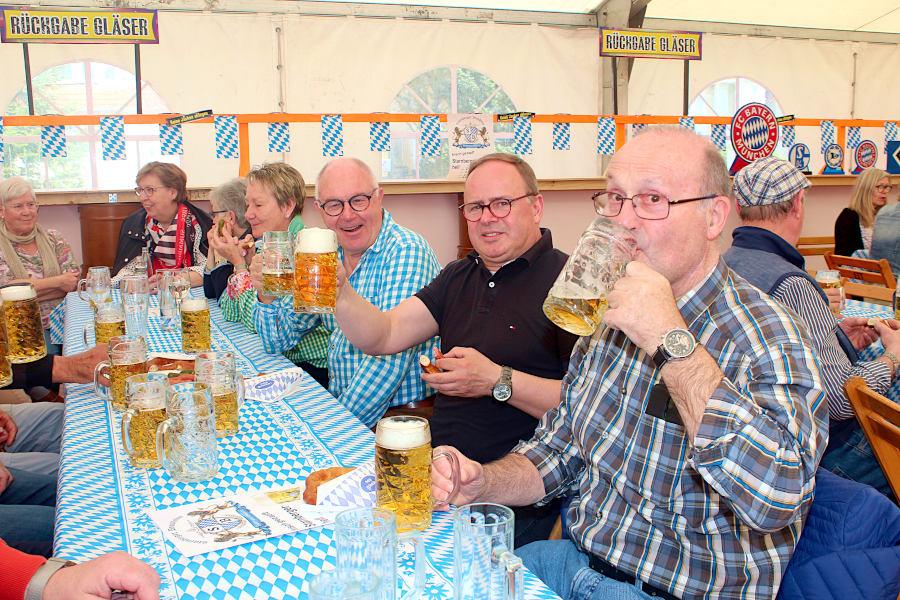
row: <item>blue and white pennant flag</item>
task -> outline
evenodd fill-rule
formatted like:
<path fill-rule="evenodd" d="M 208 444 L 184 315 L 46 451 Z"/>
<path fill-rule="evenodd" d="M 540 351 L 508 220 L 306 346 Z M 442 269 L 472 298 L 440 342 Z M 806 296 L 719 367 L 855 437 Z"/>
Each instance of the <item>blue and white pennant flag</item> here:
<path fill-rule="evenodd" d="M 694 121 L 693 117 L 685 116 L 679 117 L 679 126 L 690 130 L 694 130 Z"/>
<path fill-rule="evenodd" d="M 528 155 L 533 154 L 533 128 L 531 116 L 516 116 L 513 121 L 514 139 L 514 153 L 518 155 Z"/>
<path fill-rule="evenodd" d="M 430 157 L 437 156 L 440 151 L 440 120 L 438 116 L 428 115 L 423 115 L 420 119 L 420 134 L 419 138 L 420 154 L 423 157 Z"/>
<path fill-rule="evenodd" d="M 391 145 L 390 122 L 381 121 L 379 122 L 371 122 L 369 129 L 369 145 L 370 151 L 391 151 Z"/>
<path fill-rule="evenodd" d="M 832 121 L 826 120 L 822 120 L 820 127 L 821 147 L 820 151 L 823 155 L 828 146 L 835 143 L 835 127 Z"/>
<path fill-rule="evenodd" d="M 100 126 L 100 133 L 102 149 L 102 156 L 103 160 L 126 160 L 126 146 L 125 141 L 124 118 L 121 116 L 101 117 Z"/>
<path fill-rule="evenodd" d="M 286 122 L 271 122 L 267 124 L 267 144 L 268 152 L 273 153 L 277 153 L 290 152 L 291 148 L 291 142 L 290 125 Z"/>
<path fill-rule="evenodd" d="M 796 143 L 796 139 L 795 128 L 793 125 L 780 125 L 781 133 L 781 143 L 782 147 L 790 149 Z"/>
<path fill-rule="evenodd" d="M 615 151 L 616 133 L 614 117 L 598 117 L 598 123 L 597 146 L 597 154 L 612 155 Z"/>
<path fill-rule="evenodd" d="M 711 141 L 721 153 L 726 150 L 727 138 L 727 131 L 728 125 L 724 124 L 713 124 L 711 127 Z"/>
<path fill-rule="evenodd" d="M 553 150 L 571 150 L 571 124 L 567 122 L 563 122 L 561 123 L 553 123 L 552 134 L 552 146 Z"/>
<path fill-rule="evenodd" d="M 861 131 L 860 127 L 854 127 L 852 126 L 847 128 L 847 149 L 855 149 L 860 145 L 861 141 Z"/>
<path fill-rule="evenodd" d="M 67 144 L 65 126 L 58 125 L 56 126 L 41 126 L 41 157 L 67 157 Z"/>
<path fill-rule="evenodd" d="M 214 117 L 216 157 L 222 159 L 239 158 L 238 143 L 238 132 L 237 117 L 233 115 L 222 115 Z"/>
<path fill-rule="evenodd" d="M 338 157 L 344 155 L 343 148 L 343 124 L 342 115 L 322 115 L 321 121 L 322 155 L 326 157 Z"/>
<path fill-rule="evenodd" d="M 182 155 L 184 154 L 181 124 L 173 125 L 159 124 L 159 136 L 160 151 L 161 155 Z"/>
<path fill-rule="evenodd" d="M 896 141 L 898 136 L 898 127 L 897 122 L 891 121 L 886 121 L 884 125 L 884 136 L 885 142 Z M 887 144 L 885 143 L 884 151 L 887 152 Z"/>

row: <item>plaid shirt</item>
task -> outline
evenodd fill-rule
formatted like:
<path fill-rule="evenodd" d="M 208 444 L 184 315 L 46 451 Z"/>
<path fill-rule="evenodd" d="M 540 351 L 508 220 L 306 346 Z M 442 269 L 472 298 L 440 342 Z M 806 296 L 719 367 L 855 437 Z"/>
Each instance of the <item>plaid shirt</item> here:
<path fill-rule="evenodd" d="M 432 354 L 438 338 L 433 338 L 408 350 L 388 356 L 369 356 L 352 346 L 338 327 L 333 315 L 298 314 L 293 311 L 292 298 L 286 297 L 267 305 L 257 302 L 253 314 L 253 322 L 262 339 L 264 349 L 270 353 L 281 352 L 296 345 L 305 334 L 321 324 L 331 334 L 328 352 L 329 391 L 367 426 L 372 427 L 388 408 L 423 399 L 432 393 L 420 378 L 417 358 L 419 354 Z M 390 214 L 384 210 L 382 227 L 374 244 L 366 250 L 356 268 L 349 276 L 349 282 L 357 293 L 384 312 L 391 309 L 429 283 L 438 273 L 440 266 L 432 249 L 422 237 L 395 223 Z M 343 251 L 339 247 L 339 258 L 343 261 Z"/>
<path fill-rule="evenodd" d="M 606 327 L 579 341 L 573 352 L 559 407 L 546 414 L 532 439 L 515 448 L 538 467 L 549 499 L 569 491 L 576 493 L 568 512 L 570 537 L 581 547 L 621 569 L 679 597 L 730 599 L 773 598 L 797 541 L 813 494 L 815 471 L 827 441 L 827 411 L 817 361 L 807 335 L 782 306 L 732 273 L 722 261 L 699 286 L 678 300 L 679 309 L 694 336 L 719 365 L 725 375 L 708 400 L 694 444 L 688 441 L 681 426 L 645 414 L 651 388 L 662 379 L 650 356 L 631 343 L 623 333 Z"/>

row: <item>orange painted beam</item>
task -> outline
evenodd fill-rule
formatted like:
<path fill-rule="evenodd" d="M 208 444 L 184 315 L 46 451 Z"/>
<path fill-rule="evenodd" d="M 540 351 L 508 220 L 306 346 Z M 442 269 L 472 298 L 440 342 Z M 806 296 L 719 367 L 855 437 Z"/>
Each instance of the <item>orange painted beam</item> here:
<path fill-rule="evenodd" d="M 249 129 L 249 123 L 238 123 L 239 160 L 239 176 L 244 177 L 250 171 L 250 152 Z"/>

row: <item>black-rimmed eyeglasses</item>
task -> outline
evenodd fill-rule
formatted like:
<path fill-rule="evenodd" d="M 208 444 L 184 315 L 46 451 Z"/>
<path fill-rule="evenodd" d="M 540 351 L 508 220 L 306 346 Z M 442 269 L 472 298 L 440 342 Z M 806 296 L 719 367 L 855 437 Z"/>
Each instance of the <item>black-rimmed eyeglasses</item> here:
<path fill-rule="evenodd" d="M 463 204 L 458 207 L 466 220 L 473 222 L 480 220 L 483 214 L 484 209 L 487 208 L 492 215 L 497 218 L 504 218 L 510 214 L 513 202 L 535 195 L 534 193 L 527 193 L 523 195 L 515 198 L 496 198 L 487 203 L 472 202 Z"/>
<path fill-rule="evenodd" d="M 595 210 L 600 216 L 613 217 L 619 215 L 625 202 L 631 201 L 635 214 L 640 218 L 647 220 L 661 220 L 668 218 L 671 205 L 716 198 L 716 194 L 676 200 L 672 200 L 660 194 L 637 194 L 632 197 L 626 197 L 615 192 L 598 192 L 592 195 Z"/>
<path fill-rule="evenodd" d="M 363 212 L 369 207 L 371 200 L 377 190 L 377 188 L 369 194 L 361 194 L 355 195 L 347 200 L 330 199 L 323 202 L 317 201 L 317 205 L 329 216 L 339 216 L 344 210 L 344 205 L 348 204 L 353 211 L 358 212 Z"/>

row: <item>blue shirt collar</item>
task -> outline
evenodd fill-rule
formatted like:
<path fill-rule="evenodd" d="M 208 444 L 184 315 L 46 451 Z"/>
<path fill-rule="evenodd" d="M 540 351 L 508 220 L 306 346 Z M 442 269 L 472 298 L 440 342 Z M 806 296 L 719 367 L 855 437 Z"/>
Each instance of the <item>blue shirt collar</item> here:
<path fill-rule="evenodd" d="M 758 250 L 774 254 L 783 258 L 801 270 L 805 268 L 805 260 L 795 247 L 791 245 L 781 237 L 771 231 L 761 228 L 750 226 L 740 226 L 733 231 L 733 246 L 742 248 Z"/>

